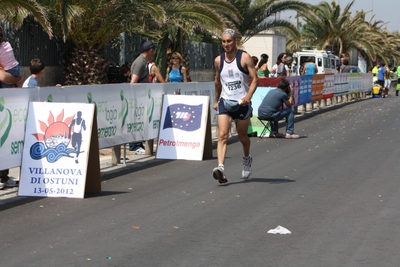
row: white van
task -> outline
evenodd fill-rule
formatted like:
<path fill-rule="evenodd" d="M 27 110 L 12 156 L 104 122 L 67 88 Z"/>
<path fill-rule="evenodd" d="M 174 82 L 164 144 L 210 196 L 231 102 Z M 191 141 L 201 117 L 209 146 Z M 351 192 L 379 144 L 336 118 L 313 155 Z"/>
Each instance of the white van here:
<path fill-rule="evenodd" d="M 293 59 L 291 71 L 291 75 L 301 75 L 301 71 L 304 65 L 307 61 L 308 57 L 313 57 L 314 62 L 318 65 L 318 74 L 331 73 L 337 73 L 337 67 L 340 64 L 339 57 L 336 56 L 323 50 L 302 50 L 294 53 L 292 57 Z"/>

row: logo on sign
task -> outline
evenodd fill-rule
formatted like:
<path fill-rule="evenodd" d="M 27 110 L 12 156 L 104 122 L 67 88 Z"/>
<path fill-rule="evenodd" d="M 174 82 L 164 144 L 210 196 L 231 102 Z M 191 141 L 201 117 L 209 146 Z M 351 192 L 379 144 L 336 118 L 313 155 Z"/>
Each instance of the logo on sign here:
<path fill-rule="evenodd" d="M 185 131 L 195 131 L 199 129 L 201 125 L 201 120 L 202 114 L 203 104 L 198 105 L 176 104 L 168 106 L 165 118 L 163 129 L 169 128 L 173 128 L 178 129 Z"/>
<path fill-rule="evenodd" d="M 49 111 L 49 115 L 47 119 L 47 123 L 39 120 L 40 129 L 43 133 L 34 133 L 33 135 L 38 141 L 31 146 L 30 151 L 30 155 L 32 159 L 39 160 L 43 158 L 46 158 L 48 162 L 53 163 L 59 160 L 60 158 L 65 157 L 73 158 L 74 156 L 69 154 L 75 153 L 75 162 L 78 163 L 78 157 L 81 152 L 80 149 L 82 141 L 82 131 L 86 129 L 85 121 L 82 117 L 82 112 L 80 111 L 73 115 L 64 119 L 64 110 L 62 110 L 55 119 L 51 111 Z M 73 148 L 68 148 L 70 146 Z"/>

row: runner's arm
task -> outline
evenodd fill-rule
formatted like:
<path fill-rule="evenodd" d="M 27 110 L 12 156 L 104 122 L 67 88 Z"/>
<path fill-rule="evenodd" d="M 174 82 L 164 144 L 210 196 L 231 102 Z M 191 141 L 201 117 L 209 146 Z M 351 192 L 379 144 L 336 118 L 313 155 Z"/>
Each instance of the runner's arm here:
<path fill-rule="evenodd" d="M 222 89 L 222 85 L 220 79 L 220 56 L 217 56 L 214 61 L 215 69 L 216 70 L 214 84 L 215 82 L 215 102 L 213 105 L 214 110 L 217 110 L 218 108 L 218 103 L 221 93 Z"/>
<path fill-rule="evenodd" d="M 243 53 L 242 56 L 241 63 L 244 68 L 244 69 L 248 69 L 249 75 L 252 79 L 251 83 L 249 87 L 249 91 L 248 92 L 244 98 L 242 98 L 242 102 L 241 105 L 248 105 L 250 102 L 253 95 L 257 88 L 258 84 L 258 77 L 254 64 L 254 62 L 250 55 L 246 53 Z"/>

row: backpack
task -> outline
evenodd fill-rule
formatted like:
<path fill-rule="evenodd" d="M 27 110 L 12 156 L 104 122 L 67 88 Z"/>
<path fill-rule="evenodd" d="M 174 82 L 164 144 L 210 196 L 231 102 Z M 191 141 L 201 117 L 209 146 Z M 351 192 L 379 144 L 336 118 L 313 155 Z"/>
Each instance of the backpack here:
<path fill-rule="evenodd" d="M 152 75 L 151 70 L 154 64 L 155 63 L 150 63 L 148 64 L 149 74 L 149 82 L 151 83 L 155 83 L 156 81 L 155 76 Z"/>
<path fill-rule="evenodd" d="M 282 76 L 288 76 L 286 75 L 286 71 L 285 64 L 284 63 L 280 63 L 277 68 L 277 77 Z"/>
<path fill-rule="evenodd" d="M 300 67 L 299 71 L 299 75 L 303 75 L 303 71 L 305 67 L 305 64 L 302 64 Z"/>

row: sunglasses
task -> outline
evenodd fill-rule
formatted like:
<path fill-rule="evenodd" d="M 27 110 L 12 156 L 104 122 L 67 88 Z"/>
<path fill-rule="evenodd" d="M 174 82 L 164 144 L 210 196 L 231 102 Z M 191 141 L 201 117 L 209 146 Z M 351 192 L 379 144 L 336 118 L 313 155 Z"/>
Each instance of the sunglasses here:
<path fill-rule="evenodd" d="M 173 61 L 175 59 L 180 59 L 177 57 L 172 57 Z"/>

